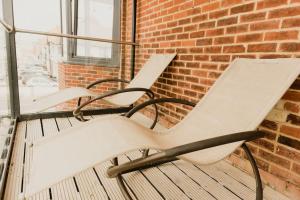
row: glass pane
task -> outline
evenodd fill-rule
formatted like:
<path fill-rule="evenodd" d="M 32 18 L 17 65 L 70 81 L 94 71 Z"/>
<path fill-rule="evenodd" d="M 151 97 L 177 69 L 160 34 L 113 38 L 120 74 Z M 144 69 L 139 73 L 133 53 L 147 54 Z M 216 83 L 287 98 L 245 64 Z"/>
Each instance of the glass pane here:
<path fill-rule="evenodd" d="M 26 110 L 27 106 L 32 100 L 45 95 L 58 91 L 58 85 L 57 81 L 58 77 L 58 66 L 61 61 L 62 57 L 62 49 L 61 38 L 57 37 L 51 37 L 41 36 L 22 34 L 16 34 L 16 46 L 18 67 L 19 90 L 21 109 L 21 113 L 30 113 L 30 110 Z"/>
<path fill-rule="evenodd" d="M 2 152 L 5 148 L 5 141 L 8 136 L 8 130 L 10 126 L 10 102 L 9 89 L 8 76 L 7 69 L 8 71 L 7 60 L 7 53 L 5 36 L 5 32 L 3 28 L 1 26 L 0 31 L 0 152 Z M 0 1 L 0 18 L 3 19 L 2 5 L 2 1 Z M 0 162 L 3 163 L 2 159 Z"/>
<path fill-rule="evenodd" d="M 7 55 L 6 46 L 5 33 L 3 29 L 1 27 L 0 32 L 0 116 L 7 115 L 11 114 L 10 113 L 10 106 L 9 101 L 10 103 L 9 94 L 9 86 L 8 82 L 7 65 Z"/>
<path fill-rule="evenodd" d="M 110 0 L 79 0 L 78 5 L 78 30 L 77 34 L 107 39 L 113 39 L 113 27 L 114 5 L 114 1 Z M 77 43 L 77 56 L 81 56 L 107 58 L 111 58 L 112 54 L 112 45 L 109 43 L 102 43 L 90 41 L 86 41 L 78 40 Z"/>
<path fill-rule="evenodd" d="M 15 26 L 18 28 L 37 30 L 45 31 L 60 32 L 60 0 L 14 0 L 14 6 Z"/>

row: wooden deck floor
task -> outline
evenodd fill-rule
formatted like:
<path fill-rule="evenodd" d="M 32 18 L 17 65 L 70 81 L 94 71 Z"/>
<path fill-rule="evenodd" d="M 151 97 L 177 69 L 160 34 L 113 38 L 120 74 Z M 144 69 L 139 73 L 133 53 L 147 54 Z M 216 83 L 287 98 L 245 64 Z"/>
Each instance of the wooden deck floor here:
<path fill-rule="evenodd" d="M 125 182 L 135 199 L 176 199 L 180 200 L 197 199 L 203 199 L 207 200 L 214 199 L 230 200 L 241 199 L 255 199 L 255 182 L 253 178 L 235 168 L 223 161 L 211 166 L 198 166 L 182 161 L 178 161 L 148 169 L 128 174 L 124 176 Z M 49 119 L 26 121 L 18 124 L 11 164 L 9 170 L 4 199 L 7 200 L 16 200 L 22 198 L 22 193 L 26 189 L 29 178 L 29 171 L 32 154 L 27 145 L 33 141 L 43 137 L 58 134 L 62 130 L 82 123 L 72 118 L 54 118 Z M 107 166 L 112 163 L 106 162 L 84 171 L 78 175 L 66 180 L 31 197 L 32 200 L 60 199 L 67 200 L 72 199 L 81 200 L 85 199 L 89 200 L 96 199 L 119 200 L 123 198 L 115 180 L 106 178 L 104 174 Z M 271 200 L 286 200 L 287 198 L 268 187 L 264 187 L 264 198 Z M 140 152 L 134 152 L 130 154 L 122 156 L 121 160 L 126 161 L 141 156 Z"/>

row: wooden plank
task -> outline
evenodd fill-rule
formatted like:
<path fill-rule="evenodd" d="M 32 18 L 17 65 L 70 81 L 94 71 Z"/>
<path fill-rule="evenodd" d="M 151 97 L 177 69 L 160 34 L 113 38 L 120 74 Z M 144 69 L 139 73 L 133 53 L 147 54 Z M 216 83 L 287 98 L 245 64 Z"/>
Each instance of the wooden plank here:
<path fill-rule="evenodd" d="M 77 181 L 79 190 L 81 195 L 83 199 L 93 199 L 97 200 L 98 199 L 104 199 L 102 200 L 109 199 L 109 198 L 105 191 L 98 180 L 96 175 L 93 170 L 94 169 L 88 169 L 77 175 L 75 177 Z"/>
<path fill-rule="evenodd" d="M 246 185 L 254 191 L 256 187 L 256 183 L 254 178 L 251 176 L 234 167 L 228 163 L 224 161 L 220 161 L 214 165 L 216 169 L 223 172 L 227 174 L 234 179 L 245 185 Z"/>
<path fill-rule="evenodd" d="M 58 132 L 56 121 L 52 118 L 48 118 L 50 119 L 42 119 L 42 123 L 44 135 L 46 137 L 53 136 L 51 135 L 56 135 Z"/>
<path fill-rule="evenodd" d="M 163 197 L 152 185 L 143 174 L 142 172 L 138 171 L 127 174 L 124 174 L 123 177 L 126 182 L 133 191 L 134 193 L 137 197 L 137 199 L 152 199 L 150 198 L 157 199 L 163 199 Z M 120 163 L 122 163 L 130 161 L 127 156 L 121 156 L 118 158 Z"/>
<path fill-rule="evenodd" d="M 73 180 L 74 179 L 66 179 L 61 182 L 53 187 L 51 187 L 51 191 L 53 191 L 53 199 L 70 199 L 68 198 L 75 199 L 81 199 L 80 194 L 78 194 L 75 184 Z M 56 118 L 56 120 L 52 119 L 55 123 L 51 122 L 51 127 L 50 125 L 44 126 L 44 122 L 43 125 L 45 134 L 46 133 L 50 133 L 56 135 L 54 134 L 59 134 L 59 129 L 60 131 L 71 127 L 71 123 L 69 122 L 68 118 Z M 56 125 L 57 122 L 57 127 Z"/>
<path fill-rule="evenodd" d="M 159 169 L 167 176 L 179 187 L 184 191 L 184 193 L 192 199 L 201 199 L 205 200 L 214 199 L 216 199 L 212 196 L 198 184 L 187 176 L 181 171 L 171 163 L 170 163 L 159 166 L 158 169 Z"/>
<path fill-rule="evenodd" d="M 69 120 L 67 119 L 69 118 L 56 118 L 56 120 L 59 130 L 60 131 L 71 127 L 71 124 Z"/>
<path fill-rule="evenodd" d="M 39 139 L 43 137 L 43 134 L 41 120 L 38 119 L 38 120 L 27 121 L 27 131 L 25 159 L 24 170 L 24 180 L 23 182 L 24 186 L 23 186 L 25 191 L 29 182 L 30 176 L 30 170 L 32 157 L 33 155 L 32 148 L 30 148 L 30 146 L 34 141 Z M 49 194 L 47 195 L 42 194 L 44 193 L 43 191 L 39 193 L 34 195 L 34 198 L 37 199 L 41 200 L 44 199 L 50 199 Z"/>
<path fill-rule="evenodd" d="M 223 172 L 219 170 L 213 165 L 205 166 L 201 166 L 197 165 L 196 167 L 198 168 L 208 175 L 213 178 L 220 184 L 227 188 L 238 196 L 243 199 L 255 199 L 256 195 L 255 191 L 252 190 L 234 179 Z"/>
<path fill-rule="evenodd" d="M 118 187 L 116 179 L 110 179 L 106 177 L 106 169 L 112 164 L 108 161 L 106 162 L 101 164 L 94 167 L 95 170 L 99 178 L 99 179 L 106 190 L 111 200 L 120 200 L 124 199 L 119 187 Z"/>
<path fill-rule="evenodd" d="M 183 190 L 186 195 L 193 199 L 216 199 L 210 194 L 196 182 L 177 168 L 177 166 L 172 163 L 162 164 L 156 167 L 169 178 L 179 187 Z M 137 152 L 135 156 L 135 158 L 141 157 L 141 152 Z M 151 150 L 150 149 L 149 154 L 153 154 L 157 152 L 156 150 Z"/>
<path fill-rule="evenodd" d="M 224 161 L 221 161 L 217 163 L 213 166 L 218 170 L 221 171 L 228 175 L 233 179 L 236 180 L 250 188 L 254 191 L 255 191 L 256 183 L 254 178 L 248 174 L 235 167 Z M 265 186 L 264 189 L 264 199 L 271 200 L 288 200 L 289 198 L 278 192 L 274 190 L 268 186 Z"/>
<path fill-rule="evenodd" d="M 174 162 L 175 165 L 187 175 L 199 184 L 207 191 L 216 198 L 219 199 L 227 199 L 229 200 L 240 199 L 240 198 L 225 188 L 216 181 L 204 173 L 199 170 L 198 168 L 187 162 L 180 160 Z"/>
<path fill-rule="evenodd" d="M 144 170 L 141 171 L 154 186 L 165 198 L 170 199 L 182 199 L 182 200 L 186 199 L 190 199 L 183 191 L 162 173 L 158 168 L 155 167 Z M 135 159 L 137 158 L 136 153 L 131 153 L 133 154 L 127 154 L 131 159 Z"/>
<path fill-rule="evenodd" d="M 18 125 L 17 131 L 15 137 L 13 152 L 12 153 L 11 162 L 8 170 L 8 174 L 6 186 L 6 190 L 4 196 L 4 200 L 17 200 L 19 195 L 21 191 L 22 176 L 23 166 L 24 144 L 24 143 L 26 132 L 26 122 L 19 122 Z"/>

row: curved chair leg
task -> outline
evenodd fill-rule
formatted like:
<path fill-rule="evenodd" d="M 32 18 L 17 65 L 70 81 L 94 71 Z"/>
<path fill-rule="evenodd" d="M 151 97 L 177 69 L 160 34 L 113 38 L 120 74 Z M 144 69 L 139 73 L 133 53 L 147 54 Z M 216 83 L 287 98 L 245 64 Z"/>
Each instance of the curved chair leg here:
<path fill-rule="evenodd" d="M 255 160 L 252 155 L 250 151 L 245 143 L 243 143 L 242 147 L 246 154 L 248 159 L 250 162 L 252 167 L 256 182 L 256 200 L 262 200 L 263 198 L 263 191 L 261 179 L 258 168 L 256 164 Z"/>
<path fill-rule="evenodd" d="M 127 189 L 123 180 L 122 175 L 118 175 L 116 178 L 118 185 L 125 199 L 126 200 L 133 200 L 131 196 L 130 195 L 129 191 Z M 117 157 L 113 159 L 113 163 L 115 167 L 116 166 L 118 165 L 118 159 Z"/>

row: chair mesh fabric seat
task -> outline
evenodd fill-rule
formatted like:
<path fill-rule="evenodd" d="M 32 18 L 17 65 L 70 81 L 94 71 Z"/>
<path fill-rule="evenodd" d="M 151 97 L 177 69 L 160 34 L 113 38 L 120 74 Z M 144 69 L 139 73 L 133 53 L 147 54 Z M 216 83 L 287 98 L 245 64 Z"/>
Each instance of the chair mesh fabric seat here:
<path fill-rule="evenodd" d="M 130 151 L 146 148 L 150 148 L 162 150 L 198 141 L 239 132 L 255 130 L 298 76 L 300 72 L 300 59 L 276 59 L 272 60 L 236 59 L 224 72 L 191 112 L 179 123 L 166 131 L 157 132 L 149 129 L 127 118 L 120 116 L 106 116 L 95 119 L 74 128 L 69 129 L 56 136 L 42 139 L 33 144 L 33 159 L 31 165 L 31 171 L 28 188 L 26 188 L 26 195 L 29 196 L 64 179 L 72 176 L 90 167 L 107 160 Z M 179 156 L 182 159 L 204 165 L 216 162 L 226 157 L 244 142 L 240 141 Z"/>
<path fill-rule="evenodd" d="M 174 58 L 177 54 L 153 54 L 149 59 L 144 65 L 139 72 L 135 77 L 125 88 L 144 88 L 149 89 L 170 63 Z M 99 94 L 85 88 L 75 87 L 67 88 L 51 94 L 36 99 L 28 104 L 24 106 L 24 110 L 29 113 L 41 112 L 58 105 L 62 103 L 76 98 L 89 96 L 94 97 L 98 96 Z M 117 94 L 103 99 L 109 103 L 119 106 L 127 106 L 132 104 L 136 102 L 145 92 L 135 91 L 137 92 L 130 92 Z"/>

